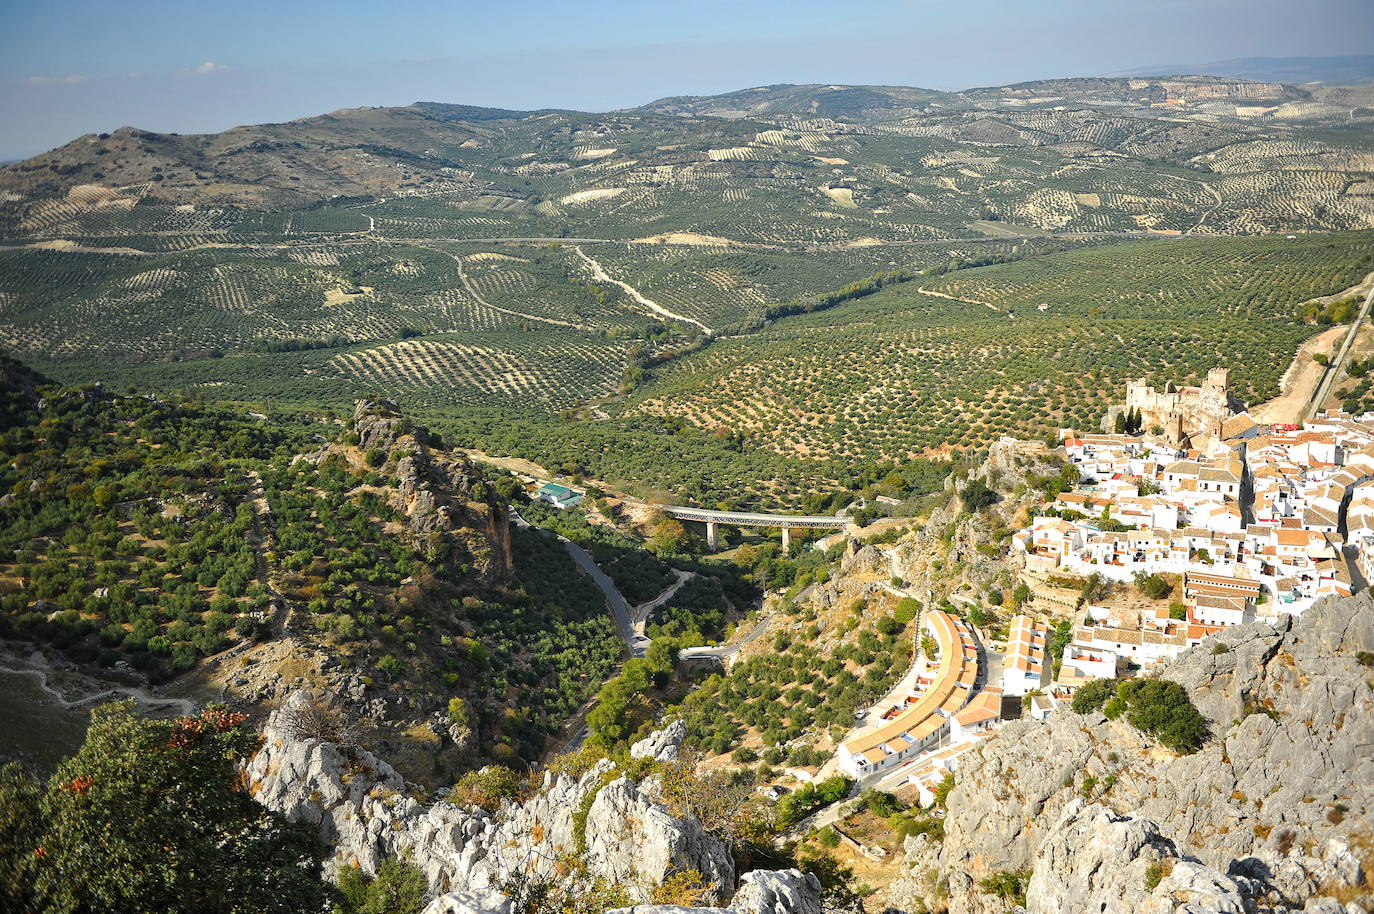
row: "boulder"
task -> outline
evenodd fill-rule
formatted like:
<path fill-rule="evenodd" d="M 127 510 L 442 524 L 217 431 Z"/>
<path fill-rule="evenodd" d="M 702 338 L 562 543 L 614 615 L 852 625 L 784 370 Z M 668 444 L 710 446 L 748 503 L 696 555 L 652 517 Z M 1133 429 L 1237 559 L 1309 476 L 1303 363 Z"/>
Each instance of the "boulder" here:
<path fill-rule="evenodd" d="M 460 890 L 437 897 L 423 910 L 422 914 L 511 914 L 511 900 L 497 891 L 476 891 Z"/>
<path fill-rule="evenodd" d="M 586 858 L 591 871 L 622 884 L 637 887 L 644 900 L 648 900 L 648 890 L 661 883 L 675 871 L 695 870 L 718 888 L 706 894 L 706 900 L 719 901 L 728 896 L 735 883 L 734 861 L 727 847 L 717 839 L 707 835 L 699 822 L 690 818 L 677 818 L 649 798 L 654 786 L 652 780 L 642 788 L 622 776 L 601 789 L 592 803 L 586 822 Z"/>
<path fill-rule="evenodd" d="M 634 758 L 651 758 L 663 762 L 675 762 L 679 759 L 681 747 L 687 731 L 685 722 L 679 719 L 636 742 L 630 747 L 630 755 Z"/>

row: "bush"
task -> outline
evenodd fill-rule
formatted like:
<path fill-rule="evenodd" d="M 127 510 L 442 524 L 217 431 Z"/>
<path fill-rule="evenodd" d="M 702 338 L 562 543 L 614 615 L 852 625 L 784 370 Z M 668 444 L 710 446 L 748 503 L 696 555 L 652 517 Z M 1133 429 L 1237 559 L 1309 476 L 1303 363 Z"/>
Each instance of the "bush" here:
<path fill-rule="evenodd" d="M 1141 573 L 1136 575 L 1135 584 L 1140 593 L 1150 599 L 1158 600 L 1166 598 L 1173 592 L 1173 585 L 1160 575 L 1156 573 L 1148 574 Z"/>
<path fill-rule="evenodd" d="M 980 479 L 973 479 L 966 486 L 961 495 L 961 499 L 966 509 L 972 512 L 976 512 L 992 505 L 998 500 L 996 493 L 992 490 Z"/>
<path fill-rule="evenodd" d="M 904 625 L 912 621 L 919 614 L 921 607 L 917 600 L 910 598 L 903 598 L 899 602 L 894 612 L 893 617 L 898 623 Z"/>
<path fill-rule="evenodd" d="M 870 812 L 882 818 L 886 818 L 902 810 L 902 806 L 897 797 L 890 793 L 872 788 L 867 788 L 861 795 L 861 800 L 865 808 Z"/>
<path fill-rule="evenodd" d="M 983 892 L 994 896 L 1014 905 L 1024 905 L 1026 901 L 1026 890 L 1031 874 L 1029 870 L 997 872 L 981 880 L 979 884 Z"/>
<path fill-rule="evenodd" d="M 476 806 L 494 814 L 499 808 L 502 801 L 518 797 L 522 785 L 515 772 L 504 766 L 494 765 L 464 774 L 448 797 L 449 802 L 461 806 Z"/>
<path fill-rule="evenodd" d="M 1155 737 L 1163 745 L 1181 754 L 1188 754 L 1198 751 L 1208 735 L 1208 724 L 1191 700 L 1186 690 L 1176 682 L 1160 679 L 1126 680 L 1118 687 L 1118 695 L 1127 703 L 1126 719 L 1136 728 Z"/>
<path fill-rule="evenodd" d="M 1074 696 L 1071 707 L 1074 712 L 1082 714 L 1101 709 L 1106 701 L 1115 695 L 1116 689 L 1116 680 L 1104 679 L 1099 679 L 1088 683 L 1080 688 Z"/>
<path fill-rule="evenodd" d="M 1157 860 L 1150 863 L 1146 871 L 1144 879 L 1144 884 L 1147 891 L 1152 891 L 1158 886 L 1165 876 L 1171 872 L 1172 865 L 1162 860 Z"/>
<path fill-rule="evenodd" d="M 777 820 L 780 828 L 785 829 L 795 824 L 815 810 L 844 798 L 855 783 L 852 779 L 842 776 L 835 776 L 816 784 L 809 784 L 792 793 L 781 798 L 777 805 Z"/>
<path fill-rule="evenodd" d="M 413 914 L 423 908 L 428 892 L 428 882 L 423 872 L 410 863 L 394 858 L 389 858 L 381 862 L 376 877 L 369 876 L 356 866 L 345 867 L 339 872 L 338 887 L 341 898 L 334 914 Z"/>

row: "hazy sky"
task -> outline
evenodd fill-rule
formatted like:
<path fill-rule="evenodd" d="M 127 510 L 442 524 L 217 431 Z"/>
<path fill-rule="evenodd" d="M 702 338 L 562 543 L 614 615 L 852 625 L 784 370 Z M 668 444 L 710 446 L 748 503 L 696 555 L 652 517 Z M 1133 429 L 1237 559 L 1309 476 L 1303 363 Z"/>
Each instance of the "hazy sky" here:
<path fill-rule="evenodd" d="M 952 88 L 1058 76 L 1087 75 L 1160 64 L 1197 63 L 1247 56 L 1316 56 L 1366 53 L 1374 31 L 1372 0 L 767 0 L 533 0 L 422 2 L 287 0 L 46 0 L 40 3 L 0 0 L 0 160 L 29 155 L 85 134 L 127 125 L 183 133 L 215 131 L 239 124 L 286 120 L 350 106 L 401 105 L 423 100 L 519 108 L 557 107 L 602 110 L 632 106 L 666 95 L 714 93 L 773 83 L 867 83 Z"/>

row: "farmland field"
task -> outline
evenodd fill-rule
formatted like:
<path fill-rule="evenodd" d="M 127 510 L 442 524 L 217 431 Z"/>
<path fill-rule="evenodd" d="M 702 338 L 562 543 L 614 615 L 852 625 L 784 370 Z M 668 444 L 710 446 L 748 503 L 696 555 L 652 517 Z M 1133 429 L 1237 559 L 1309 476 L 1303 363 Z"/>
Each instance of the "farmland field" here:
<path fill-rule="evenodd" d="M 196 137 L 123 130 L 86 138 L 0 171 L 0 349 L 57 379 L 276 406 L 341 407 L 362 394 L 384 394 L 476 444 L 557 464 L 573 461 L 651 490 L 723 502 L 738 496 L 787 502 L 871 464 L 982 446 L 1003 432 L 1039 436 L 1060 425 L 1092 427 L 1129 377 L 1186 380 L 1226 363 L 1243 399 L 1269 397 L 1306 328 L 1297 315 L 1303 300 L 1343 289 L 1368 269 L 1374 206 L 1374 148 L 1363 90 L 1273 86 L 1272 116 L 1251 118 L 1255 85 L 1194 77 L 1151 81 L 1073 80 L 954 93 L 894 88 L 770 87 L 713 98 L 673 98 L 623 112 L 507 111 L 438 104 L 361 109 Z"/>
<path fill-rule="evenodd" d="M 627 413 L 678 418 L 701 428 L 743 433 L 757 447 L 814 458 L 907 458 L 982 444 L 1003 433 L 1039 438 L 1060 427 L 1094 428 L 1108 405 L 1123 398 L 1126 381 L 1143 376 L 1157 383 L 1198 381 L 1214 365 L 1229 366 L 1237 396 L 1252 403 L 1271 397 L 1296 348 L 1314 329 L 1298 320 L 1298 303 L 1350 285 L 1374 268 L 1374 237 L 1362 234 L 1294 239 L 1196 239 L 1087 248 L 909 282 L 839 308 L 780 321 L 749 337 L 724 341 L 665 367 L 629 400 Z"/>

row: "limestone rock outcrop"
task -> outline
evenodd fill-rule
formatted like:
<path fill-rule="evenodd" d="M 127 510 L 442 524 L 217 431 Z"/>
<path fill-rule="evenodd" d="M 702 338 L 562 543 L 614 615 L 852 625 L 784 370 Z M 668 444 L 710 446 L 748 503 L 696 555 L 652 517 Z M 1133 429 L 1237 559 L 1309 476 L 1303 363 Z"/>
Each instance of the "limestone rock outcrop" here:
<path fill-rule="evenodd" d="M 696 870 L 718 884 L 712 901 L 730 897 L 736 877 L 729 850 L 691 818 L 675 818 L 659 801 L 652 777 L 639 785 L 623 777 L 610 779 L 615 764 L 604 758 L 579 778 L 546 773 L 541 788 L 523 802 L 504 801 L 496 812 L 440 801 L 429 805 L 409 794 L 406 782 L 387 762 L 364 750 L 298 736 L 290 725 L 290 710 L 308 699 L 299 691 L 268 719 L 262 747 L 246 767 L 247 783 L 258 801 L 292 820 L 317 824 L 333 850 L 326 871 L 354 865 L 372 874 L 387 856 L 407 857 L 424 872 L 434 893 L 499 889 L 517 873 L 539 879 L 555 879 L 559 857 L 579 849 L 577 811 L 587 810 L 582 836 L 589 872 L 625 883 L 632 896 L 647 901 L 651 890 L 675 870 Z"/>
<path fill-rule="evenodd" d="M 794 869 L 780 871 L 755 871 L 744 875 L 740 889 L 731 903 L 730 910 L 739 914 L 821 914 L 822 910 L 820 898 L 821 886 L 815 875 Z"/>
<path fill-rule="evenodd" d="M 511 914 L 511 900 L 497 891 L 476 891 L 461 890 L 439 896 L 423 909 L 422 914 Z"/>
<path fill-rule="evenodd" d="M 639 905 L 629 908 L 613 909 L 605 914 L 822 914 L 820 883 L 814 875 L 793 869 L 778 871 L 753 871 L 743 876 L 740 889 L 728 907 L 686 907 L 670 905 Z"/>
<path fill-rule="evenodd" d="M 462 564 L 474 570 L 485 585 L 506 583 L 512 573 L 513 559 L 507 504 L 486 480 L 481 470 L 463 455 L 431 448 L 432 437 L 427 430 L 401 415 L 395 403 L 380 399 L 361 399 L 355 405 L 352 430 L 362 453 L 381 452 L 395 478 L 394 506 L 405 515 L 407 532 L 417 547 L 453 565 Z"/>
<path fill-rule="evenodd" d="M 1216 912 L 1220 914 L 1248 914 L 1253 908 L 1237 880 L 1195 862 L 1181 859 L 1173 842 L 1160 834 L 1157 824 L 1147 819 L 1117 815 L 1107 808 L 1077 800 L 1073 800 L 1037 850 L 1026 895 L 1027 914 L 1099 914 L 1104 910 L 1132 911 L 1141 914 L 1167 914 L 1179 910 Z"/>
<path fill-rule="evenodd" d="M 1297 618 L 1232 628 L 1171 661 L 1160 674 L 1183 685 L 1211 725 L 1211 738 L 1197 754 L 1176 757 L 1122 721 L 1060 709 L 1042 723 L 1026 720 L 1010 723 L 965 756 L 948 799 L 944 841 L 912 840 L 905 845 L 909 872 L 897 889 L 904 904 L 947 892 L 950 914 L 1000 914 L 1006 905 L 982 889 L 981 881 L 998 873 L 1033 871 L 1035 883 L 1046 891 L 1072 882 L 1073 859 L 1092 867 L 1093 854 L 1125 853 L 1105 847 L 1074 846 L 1076 841 L 1138 844 L 1142 854 L 1160 859 L 1168 847 L 1175 848 L 1170 887 L 1194 892 L 1193 910 L 1229 910 L 1211 894 L 1236 883 L 1246 912 L 1314 911 L 1351 901 L 1374 907 L 1374 814 L 1374 668 L 1374 596 L 1366 592 L 1350 598 L 1322 601 Z M 1105 871 L 1083 890 L 1113 892 Z M 1099 821 L 1081 807 L 1084 799 L 1116 819 Z M 1031 910 L 1060 910 L 1047 903 Z"/>
<path fill-rule="evenodd" d="M 679 758 L 682 745 L 687 733 L 686 723 L 680 719 L 674 721 L 633 744 L 629 750 L 632 758 L 650 758 L 663 762 L 676 762 Z"/>
<path fill-rule="evenodd" d="M 719 841 L 707 835 L 694 820 L 674 818 L 664 807 L 652 801 L 653 780 L 646 782 L 644 789 L 622 776 L 603 787 L 592 802 L 586 821 L 586 858 L 592 871 L 621 884 L 653 886 L 661 882 L 665 875 L 678 870 L 695 870 L 720 889 L 707 893 L 706 901 L 719 901 L 728 896 L 734 883 L 734 863 L 728 849 Z"/>

